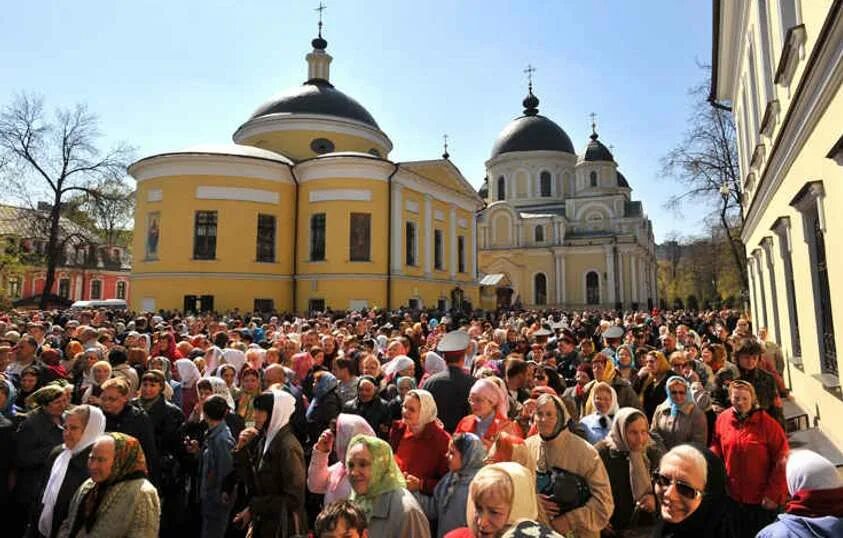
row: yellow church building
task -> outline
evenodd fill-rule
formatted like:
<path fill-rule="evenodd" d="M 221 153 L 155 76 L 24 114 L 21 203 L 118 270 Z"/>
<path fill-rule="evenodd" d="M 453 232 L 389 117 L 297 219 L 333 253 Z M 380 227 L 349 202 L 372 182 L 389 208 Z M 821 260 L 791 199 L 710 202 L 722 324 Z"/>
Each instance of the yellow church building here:
<path fill-rule="evenodd" d="M 483 206 L 482 199 L 445 154 L 442 159 L 408 162 L 389 161 L 392 143 L 365 107 L 333 86 L 328 73 L 331 60 L 320 32 L 307 56 L 308 80 L 302 85 L 266 101 L 233 135 L 234 144 L 196 147 L 145 157 L 128 168 L 137 183 L 131 308 L 141 311 L 172 309 L 188 311 L 322 311 L 326 309 L 419 308 L 479 305 L 476 214 Z"/>
<path fill-rule="evenodd" d="M 523 100 L 524 112 L 505 126 L 496 139 L 486 166 L 486 182 L 479 192 L 488 204 L 478 216 L 479 265 L 485 274 L 480 282 L 482 306 L 489 309 L 502 306 L 585 308 L 651 308 L 657 303 L 655 246 L 651 221 L 646 216 L 641 202 L 632 199 L 630 185 L 621 172 L 609 148 L 600 141 L 595 127 L 583 153 L 578 156 L 567 133 L 552 120 L 538 113 L 539 99 L 534 95 L 530 84 L 529 95 Z"/>

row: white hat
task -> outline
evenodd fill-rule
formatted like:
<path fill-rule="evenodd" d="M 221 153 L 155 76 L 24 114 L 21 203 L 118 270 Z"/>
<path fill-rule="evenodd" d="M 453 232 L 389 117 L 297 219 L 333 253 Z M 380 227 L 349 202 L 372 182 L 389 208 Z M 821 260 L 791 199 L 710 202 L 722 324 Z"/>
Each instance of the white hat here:
<path fill-rule="evenodd" d="M 464 331 L 457 330 L 446 333 L 444 337 L 440 341 L 437 347 L 437 350 L 443 352 L 465 351 L 468 347 L 470 342 L 470 336 Z"/>
<path fill-rule="evenodd" d="M 617 326 L 613 326 L 604 331 L 603 336 L 607 339 L 614 339 L 623 338 L 624 334 L 623 329 Z"/>

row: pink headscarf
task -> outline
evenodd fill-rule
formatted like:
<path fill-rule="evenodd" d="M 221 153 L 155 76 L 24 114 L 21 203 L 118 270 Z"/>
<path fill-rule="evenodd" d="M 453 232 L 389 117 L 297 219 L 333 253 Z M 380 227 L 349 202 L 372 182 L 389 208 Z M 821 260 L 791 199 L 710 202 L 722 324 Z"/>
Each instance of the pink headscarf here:
<path fill-rule="evenodd" d="M 480 378 L 472 386 L 470 390 L 470 394 L 479 396 L 488 399 L 496 409 L 496 416 L 500 418 L 506 418 L 508 405 L 507 396 L 499 386 L 488 378 Z"/>
<path fill-rule="evenodd" d="M 313 359 L 309 352 L 300 352 L 292 356 L 293 369 L 295 373 L 297 383 L 300 384 L 307 375 L 313 364 Z"/>

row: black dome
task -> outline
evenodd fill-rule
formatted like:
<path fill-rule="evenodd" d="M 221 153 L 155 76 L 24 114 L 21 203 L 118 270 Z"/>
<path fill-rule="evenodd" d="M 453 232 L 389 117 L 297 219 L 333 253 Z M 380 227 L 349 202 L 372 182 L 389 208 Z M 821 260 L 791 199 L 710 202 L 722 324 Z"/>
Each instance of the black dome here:
<path fill-rule="evenodd" d="M 595 133 L 590 136 L 591 140 L 586 149 L 584 159 L 586 161 L 608 161 L 613 162 L 614 160 L 613 155 L 607 147 L 598 140 L 598 135 Z"/>
<path fill-rule="evenodd" d="M 312 80 L 294 89 L 274 97 L 259 107 L 252 115 L 252 119 L 263 116 L 276 113 L 296 113 L 329 115 L 359 121 L 379 130 L 376 122 L 369 112 L 359 103 L 336 88 L 328 82 L 323 80 Z"/>
<path fill-rule="evenodd" d="M 507 152 L 544 150 L 564 152 L 574 154 L 574 148 L 570 138 L 555 122 L 541 115 L 525 115 L 512 120 L 499 134 L 494 144 L 491 156 L 492 158 Z"/>
<path fill-rule="evenodd" d="M 488 177 L 486 177 L 478 192 L 478 195 L 483 199 L 489 198 L 488 197 L 488 193 L 489 189 L 488 182 Z"/>
<path fill-rule="evenodd" d="M 619 171 L 617 171 L 617 179 L 618 187 L 628 188 L 630 187 L 628 182 L 623 174 Z"/>

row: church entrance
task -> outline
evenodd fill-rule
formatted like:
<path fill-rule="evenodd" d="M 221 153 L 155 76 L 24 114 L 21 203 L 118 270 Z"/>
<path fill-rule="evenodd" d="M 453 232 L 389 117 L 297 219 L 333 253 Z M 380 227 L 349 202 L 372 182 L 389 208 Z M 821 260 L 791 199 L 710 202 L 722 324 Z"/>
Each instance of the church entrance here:
<path fill-rule="evenodd" d="M 508 308 L 512 306 L 512 298 L 515 291 L 510 287 L 501 287 L 496 289 L 497 303 L 497 308 Z"/>
<path fill-rule="evenodd" d="M 600 303 L 599 276 L 597 272 L 591 271 L 586 276 L 586 304 L 595 305 Z"/>
<path fill-rule="evenodd" d="M 463 309 L 464 293 L 462 289 L 456 286 L 451 292 L 451 308 L 460 311 Z"/>

